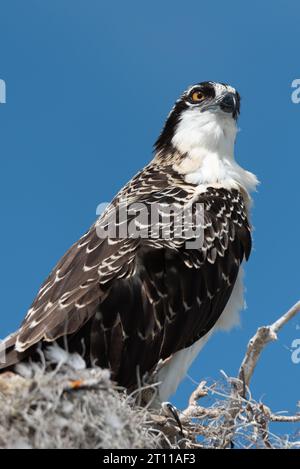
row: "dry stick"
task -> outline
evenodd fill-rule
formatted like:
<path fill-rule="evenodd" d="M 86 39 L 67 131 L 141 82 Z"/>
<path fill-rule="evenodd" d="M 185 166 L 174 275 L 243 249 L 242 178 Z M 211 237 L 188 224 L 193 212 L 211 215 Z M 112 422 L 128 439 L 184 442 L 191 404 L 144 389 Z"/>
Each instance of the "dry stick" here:
<path fill-rule="evenodd" d="M 231 401 L 233 404 L 230 410 L 230 419 L 227 423 L 230 430 L 226 435 L 224 439 L 225 441 L 224 446 L 226 447 L 232 440 L 234 432 L 234 427 L 233 423 L 240 412 L 245 396 L 245 391 L 249 385 L 256 366 L 260 357 L 262 351 L 269 342 L 276 340 L 278 331 L 300 311 L 300 300 L 295 305 L 272 324 L 268 326 L 264 326 L 259 328 L 254 336 L 249 341 L 245 355 L 239 370 L 238 378 L 243 385 L 239 387 L 237 386 L 233 391 Z M 272 421 L 298 421 L 299 416 L 290 416 L 290 420 L 287 420 L 287 417 L 283 420 L 281 415 L 277 420 L 277 416 L 270 413 L 269 417 Z"/>
<path fill-rule="evenodd" d="M 226 420 L 223 424 L 225 432 L 220 443 L 220 447 L 227 447 L 232 441 L 234 433 L 235 420 L 242 409 L 245 402 L 245 395 L 256 366 L 262 351 L 269 342 L 276 340 L 278 331 L 298 313 L 300 312 L 300 300 L 294 306 L 271 325 L 260 327 L 254 336 L 249 341 L 245 355 L 239 370 L 238 378 L 233 381 L 234 388 L 232 394 Z M 200 398 L 205 396 L 208 392 L 205 381 L 202 381 L 190 397 L 188 407 L 181 414 L 181 422 L 186 426 L 192 418 L 218 418 L 221 414 L 220 409 L 206 409 L 200 406 L 196 403 Z M 268 409 L 264 406 L 269 421 L 276 422 L 300 422 L 300 415 L 288 416 L 275 415 Z M 264 429 L 265 435 L 265 445 L 270 448 L 270 444 L 267 439 L 267 425 Z M 199 430 L 204 429 L 203 425 L 199 425 Z M 203 430 L 198 432 L 203 435 Z"/>
<path fill-rule="evenodd" d="M 300 422 L 300 413 L 299 415 L 289 416 L 284 416 L 271 414 L 269 417 L 272 422 L 280 422 L 293 423 Z"/>
<path fill-rule="evenodd" d="M 300 311 L 300 301 L 298 301 L 291 309 L 284 314 L 276 321 L 272 324 L 268 326 L 264 326 L 259 328 L 254 336 L 249 341 L 246 353 L 240 368 L 238 377 L 244 384 L 246 388 L 249 384 L 261 353 L 264 348 L 268 343 L 277 339 L 277 332 Z"/>
<path fill-rule="evenodd" d="M 260 406 L 263 413 L 267 416 L 269 421 L 276 422 L 293 423 L 300 422 L 300 413 L 292 416 L 282 415 L 272 413 L 271 409 L 262 403 Z"/>
<path fill-rule="evenodd" d="M 208 388 L 206 388 L 206 381 L 201 381 L 200 383 L 190 396 L 188 406 L 180 415 L 181 422 L 184 424 L 188 423 L 191 418 L 217 418 L 220 414 L 220 410 L 216 409 L 205 408 L 199 405 L 198 402 L 203 397 L 207 396 L 208 392 Z"/>
<path fill-rule="evenodd" d="M 249 384 L 262 351 L 267 344 L 268 343 L 277 339 L 277 332 L 300 311 L 300 300 L 293 307 L 272 324 L 268 326 L 264 326 L 259 328 L 254 336 L 249 341 L 245 355 L 239 370 L 238 380 L 234 381 L 230 401 L 227 418 L 224 423 L 224 427 L 225 431 L 222 439 L 223 443 L 220 442 L 223 448 L 233 444 L 232 442 L 235 431 L 235 421 L 237 417 L 242 409 L 246 391 L 249 386 Z"/>

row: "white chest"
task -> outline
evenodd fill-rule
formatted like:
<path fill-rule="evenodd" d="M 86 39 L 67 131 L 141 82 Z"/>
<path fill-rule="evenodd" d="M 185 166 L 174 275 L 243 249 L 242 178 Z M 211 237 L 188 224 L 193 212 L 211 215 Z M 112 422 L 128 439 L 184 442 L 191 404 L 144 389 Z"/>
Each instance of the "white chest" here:
<path fill-rule="evenodd" d="M 194 184 L 201 186 L 215 185 L 230 189 L 238 189 L 238 186 L 242 186 L 248 193 L 254 190 L 257 184 L 257 178 L 251 173 L 245 170 L 237 164 L 234 158 L 234 146 L 237 130 L 236 124 L 234 120 L 216 113 L 201 113 L 192 109 L 184 113 L 180 122 L 172 139 L 172 143 L 182 156 L 182 160 L 178 163 L 174 165 L 174 169 L 185 177 L 187 183 Z"/>

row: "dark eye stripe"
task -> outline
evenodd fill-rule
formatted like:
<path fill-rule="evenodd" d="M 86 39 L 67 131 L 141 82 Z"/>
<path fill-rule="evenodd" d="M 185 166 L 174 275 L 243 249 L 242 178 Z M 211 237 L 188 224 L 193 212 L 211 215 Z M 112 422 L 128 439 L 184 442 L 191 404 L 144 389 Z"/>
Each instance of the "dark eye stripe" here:
<path fill-rule="evenodd" d="M 213 85 L 208 82 L 204 82 L 200 84 L 198 85 L 200 86 L 195 87 L 190 91 L 189 96 L 189 98 L 190 100 L 194 93 L 198 92 L 204 95 L 205 98 L 214 98 L 215 96 L 215 90 L 213 86 Z"/>
<path fill-rule="evenodd" d="M 214 98 L 215 96 L 215 91 L 214 86 L 209 83 L 203 83 L 200 88 L 202 93 L 207 97 Z"/>

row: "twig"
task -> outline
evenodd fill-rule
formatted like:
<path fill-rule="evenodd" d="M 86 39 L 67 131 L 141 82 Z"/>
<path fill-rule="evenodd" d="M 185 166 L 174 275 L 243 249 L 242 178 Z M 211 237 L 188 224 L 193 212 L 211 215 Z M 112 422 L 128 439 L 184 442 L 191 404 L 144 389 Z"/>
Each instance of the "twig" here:
<path fill-rule="evenodd" d="M 282 416 L 274 414 L 271 414 L 270 417 L 269 417 L 272 422 L 278 422 L 293 423 L 300 422 L 300 414 L 292 416 Z"/>
<path fill-rule="evenodd" d="M 223 415 L 223 429 L 221 437 L 219 436 L 216 441 L 217 446 L 225 448 L 229 446 L 233 447 L 233 440 L 236 429 L 237 418 L 242 415 L 245 410 L 249 409 L 250 404 L 245 408 L 247 402 L 246 395 L 252 376 L 263 349 L 268 343 L 277 339 L 277 334 L 281 328 L 295 316 L 300 310 L 300 300 L 295 305 L 272 324 L 267 326 L 260 327 L 249 342 L 244 358 L 240 367 L 237 379 L 229 379 L 231 383 L 231 393 L 227 407 L 227 409 L 206 409 L 197 405 L 197 400 L 208 393 L 205 387 L 206 382 L 201 382 L 195 392 L 191 395 L 188 408 L 183 413 L 185 418 L 204 418 L 210 416 L 216 419 Z M 269 438 L 268 422 L 296 422 L 300 421 L 300 415 L 290 416 L 279 416 L 274 414 L 265 406 L 261 405 L 255 411 L 254 419 L 258 425 L 257 430 L 261 434 L 263 442 L 267 448 L 272 448 Z"/>
<path fill-rule="evenodd" d="M 197 401 L 201 398 L 207 396 L 208 392 L 208 390 L 206 387 L 206 381 L 202 380 L 196 389 L 191 395 L 189 399 L 189 406 L 197 405 Z"/>
<path fill-rule="evenodd" d="M 197 418 L 217 418 L 220 416 L 220 412 L 218 409 L 210 408 L 206 408 L 199 405 L 198 402 L 199 399 L 207 396 L 209 390 L 206 386 L 206 381 L 201 381 L 195 390 L 194 390 L 189 399 L 189 404 L 187 408 L 180 414 L 180 418 L 182 423 L 187 423 L 190 419 Z"/>
<path fill-rule="evenodd" d="M 249 341 L 246 353 L 240 368 L 238 378 L 244 383 L 244 387 L 248 387 L 258 361 L 260 357 L 261 353 L 264 348 L 268 343 L 277 339 L 277 332 L 298 313 L 300 312 L 300 301 L 298 301 L 293 307 L 272 324 L 268 326 L 264 326 L 259 328 L 254 336 Z"/>

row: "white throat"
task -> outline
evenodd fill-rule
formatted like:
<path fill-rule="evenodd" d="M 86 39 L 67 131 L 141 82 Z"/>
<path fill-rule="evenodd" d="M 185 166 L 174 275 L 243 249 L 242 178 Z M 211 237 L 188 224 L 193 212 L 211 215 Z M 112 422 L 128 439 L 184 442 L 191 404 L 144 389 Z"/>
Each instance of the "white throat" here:
<path fill-rule="evenodd" d="M 254 190 L 258 182 L 256 176 L 240 167 L 234 160 L 234 147 L 237 130 L 236 121 L 227 113 L 206 111 L 202 113 L 196 108 L 190 108 L 184 112 L 172 140 L 173 146 L 183 155 L 185 155 L 180 163 L 174 166 L 177 171 L 185 176 L 186 182 L 206 187 L 210 185 L 229 188 L 237 188 L 241 186 L 248 192 Z"/>

